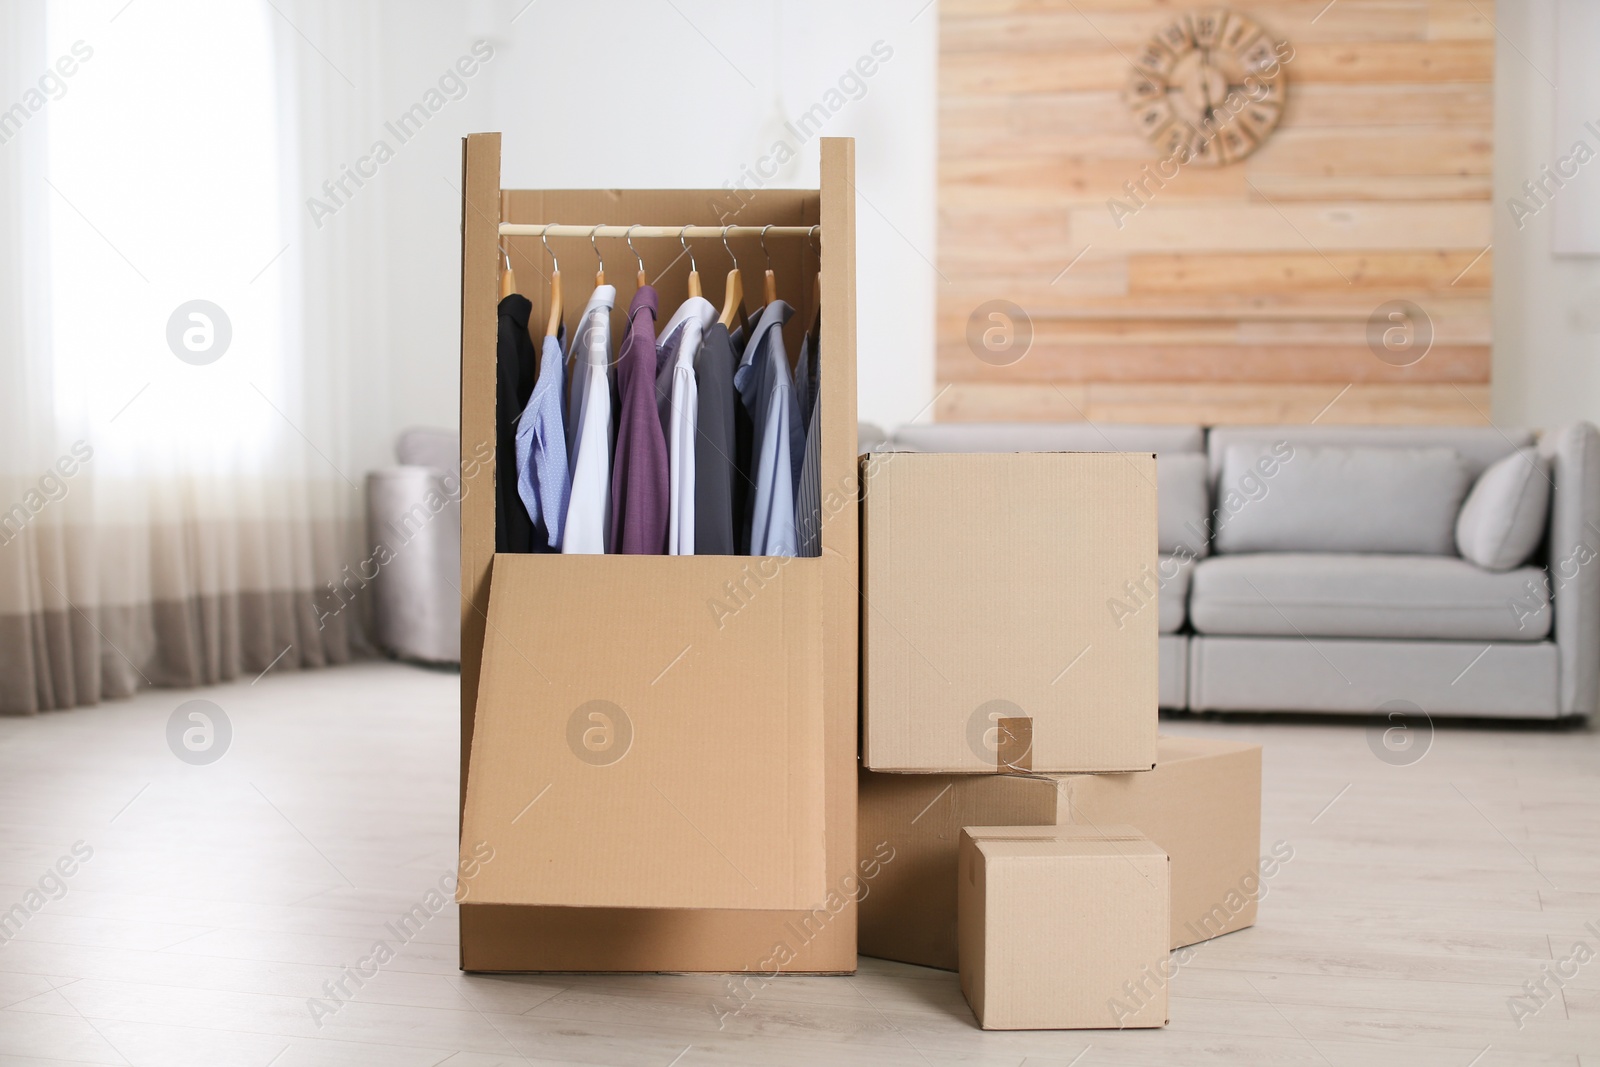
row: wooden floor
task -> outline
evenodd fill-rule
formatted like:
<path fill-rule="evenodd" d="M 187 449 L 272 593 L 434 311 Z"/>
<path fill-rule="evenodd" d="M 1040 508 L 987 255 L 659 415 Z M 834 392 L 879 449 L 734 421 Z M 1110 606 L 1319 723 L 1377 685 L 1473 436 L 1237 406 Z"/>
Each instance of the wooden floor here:
<path fill-rule="evenodd" d="M 985 1033 L 975 1027 L 952 974 L 864 959 L 856 977 L 779 979 L 719 1031 L 712 1005 L 725 983 L 710 976 L 469 977 L 457 973 L 454 910 L 448 907 L 335 1014 L 314 1023 L 307 1005 L 455 864 L 456 676 L 376 663 L 258 680 L 201 692 L 155 692 L 103 707 L 0 722 L 0 910 L 38 905 L 0 950 L 0 1065 L 303 1065 L 696 1064 L 1033 1065 L 1169 1064 L 1478 1067 L 1512 1064 L 1600 1067 L 1600 958 L 1586 963 L 1518 1029 L 1509 1002 L 1582 943 L 1600 955 L 1600 740 L 1594 732 L 1440 727 L 1421 761 L 1400 767 L 1375 758 L 1362 724 L 1169 720 L 1167 731 L 1254 739 L 1266 743 L 1263 848 L 1285 840 L 1295 856 L 1269 883 L 1258 926 L 1211 942 L 1172 980 L 1171 1025 L 1163 1031 Z M 167 746 L 167 721 L 180 702 L 199 697 L 216 702 L 234 730 L 227 755 L 207 767 L 182 763 Z M 46 875 L 80 840 L 93 854 L 59 882 Z"/>

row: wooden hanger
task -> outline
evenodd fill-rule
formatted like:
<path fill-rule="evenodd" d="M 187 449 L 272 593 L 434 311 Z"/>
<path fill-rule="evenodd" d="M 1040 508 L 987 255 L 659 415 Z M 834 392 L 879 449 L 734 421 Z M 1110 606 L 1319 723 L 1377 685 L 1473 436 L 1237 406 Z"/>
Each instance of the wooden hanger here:
<path fill-rule="evenodd" d="M 688 296 L 692 298 L 698 298 L 702 296 L 701 282 L 692 252 L 686 240 L 685 232 L 689 226 L 685 225 L 680 232 L 680 241 L 685 253 L 690 257 L 690 271 L 687 284 Z"/>
<path fill-rule="evenodd" d="M 500 280 L 500 296 L 501 300 L 517 291 L 514 272 L 511 266 L 508 253 L 503 244 L 499 247 L 502 254 L 503 265 Z"/>
<path fill-rule="evenodd" d="M 550 313 L 545 334 L 548 337 L 558 337 L 562 326 L 563 312 L 563 301 L 562 284 L 558 261 L 550 248 L 546 235 L 540 235 L 546 250 L 551 255 L 552 267 L 550 278 Z"/>
<path fill-rule="evenodd" d="M 641 289 L 647 285 L 645 267 L 642 258 L 632 244 L 631 230 L 640 224 L 636 224 L 629 227 L 626 236 L 627 243 L 630 250 L 635 255 L 638 265 L 638 270 L 636 278 L 636 286 Z"/>
<path fill-rule="evenodd" d="M 595 277 L 595 284 L 597 288 L 606 284 L 604 266 L 602 257 L 595 239 L 596 232 L 602 227 L 597 224 L 591 232 L 591 244 L 595 252 L 597 264 L 597 269 Z"/>
<path fill-rule="evenodd" d="M 725 293 L 724 304 L 718 322 L 725 328 L 731 330 L 735 316 L 743 316 L 743 292 L 741 275 L 736 258 L 733 254 L 727 240 L 727 233 L 730 227 L 724 225 L 722 239 L 732 264 L 725 283 Z"/>
<path fill-rule="evenodd" d="M 769 224 L 761 229 L 760 241 L 766 264 L 764 275 L 763 290 L 764 304 L 772 304 L 777 298 L 776 281 L 769 252 L 766 245 L 766 231 L 773 227 Z"/>

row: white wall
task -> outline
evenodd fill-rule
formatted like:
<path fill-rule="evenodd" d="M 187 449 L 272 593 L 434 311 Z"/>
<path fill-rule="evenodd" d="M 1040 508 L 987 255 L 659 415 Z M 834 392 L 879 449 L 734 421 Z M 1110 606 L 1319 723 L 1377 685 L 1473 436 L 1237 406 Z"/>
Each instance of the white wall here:
<path fill-rule="evenodd" d="M 457 419 L 459 136 L 493 129 L 503 132 L 502 184 L 508 187 L 724 187 L 787 136 L 784 125 L 814 105 L 879 42 L 893 53 L 831 117 L 820 134 L 857 137 L 859 410 L 862 418 L 892 424 L 923 414 L 935 391 L 933 374 L 937 5 L 911 0 L 869 5 L 847 0 L 781 0 L 733 5 L 706 0 L 632 0 L 604 5 L 482 0 L 457 6 L 411 0 L 384 25 L 384 97 L 396 114 L 416 99 L 475 38 L 489 40 L 495 56 L 386 170 L 386 199 L 394 218 L 388 268 L 396 300 L 389 330 L 396 374 L 390 397 L 396 428 L 415 423 L 455 426 Z M 813 136 L 769 186 L 816 187 L 819 149 Z"/>
<path fill-rule="evenodd" d="M 934 393 L 934 343 L 937 2 L 919 11 L 922 0 L 867 5 L 840 0 L 772 0 L 737 5 L 737 19 L 712 0 L 625 0 L 605 5 L 489 0 L 458 4 L 401 0 L 377 42 L 386 115 L 409 107 L 476 38 L 489 39 L 496 55 L 384 172 L 391 225 L 386 272 L 395 299 L 388 331 L 392 374 L 387 401 L 392 431 L 416 423 L 454 426 L 457 419 L 459 138 L 468 131 L 499 130 L 505 134 L 503 182 L 520 187 L 721 187 L 767 151 L 784 123 L 809 107 L 877 40 L 894 49 L 859 100 L 848 101 L 823 132 L 858 137 L 859 406 L 862 418 L 891 424 L 922 415 Z M 1582 136 L 1600 150 L 1600 139 L 1578 128 L 1556 129 L 1554 82 L 1596 94 L 1600 66 L 1557 69 L 1557 0 L 1527 0 L 1497 7 L 1495 215 L 1494 416 L 1499 423 L 1547 426 L 1578 417 L 1600 422 L 1600 260 L 1553 256 L 1550 239 L 1558 211 L 1540 210 L 1519 229 L 1506 201 Z M 814 139 L 773 185 L 814 186 L 818 158 Z M 1585 169 L 1584 181 L 1600 183 L 1599 159 Z M 1573 50 L 1579 56 L 1600 50 L 1596 39 Z M 1561 197 L 1585 195 L 1573 184 Z"/>
<path fill-rule="evenodd" d="M 1579 180 L 1555 191 L 1544 207 L 1518 221 L 1508 203 L 1514 198 L 1537 208 L 1522 191 L 1523 182 L 1540 177 L 1540 167 L 1556 164 L 1581 139 L 1600 152 L 1600 139 L 1574 117 L 1557 123 L 1557 91 L 1575 96 L 1577 105 L 1562 111 L 1600 124 L 1600 100 L 1593 57 L 1600 48 L 1595 20 L 1557 19 L 1557 0 L 1526 0 L 1496 5 L 1495 15 L 1501 35 L 1496 50 L 1493 415 L 1497 424 L 1547 427 L 1578 418 L 1600 422 L 1600 258 L 1556 256 L 1551 251 L 1555 226 L 1570 226 L 1579 202 L 1600 197 L 1600 158 L 1582 167 Z M 1557 63 L 1558 32 L 1567 36 L 1562 63 Z"/>

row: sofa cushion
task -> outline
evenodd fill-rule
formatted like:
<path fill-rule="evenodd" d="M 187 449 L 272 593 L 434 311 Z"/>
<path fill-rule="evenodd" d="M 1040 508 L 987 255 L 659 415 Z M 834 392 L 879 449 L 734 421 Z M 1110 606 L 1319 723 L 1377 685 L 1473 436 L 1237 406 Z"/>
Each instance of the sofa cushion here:
<path fill-rule="evenodd" d="M 1461 456 L 1471 478 L 1475 478 L 1492 463 L 1522 447 L 1534 444 L 1535 438 L 1531 431 L 1489 426 L 1350 426 L 1328 425 L 1218 426 L 1208 431 L 1207 448 L 1211 463 L 1211 477 L 1214 483 L 1220 474 L 1227 449 L 1234 444 L 1270 444 L 1283 440 L 1296 449 L 1322 446 L 1403 448 L 1420 447 L 1451 447 Z"/>
<path fill-rule="evenodd" d="M 903 425 L 894 431 L 895 448 L 907 451 L 952 452 L 1074 451 L 1083 452 L 1204 452 L 1204 430 L 1196 425 L 1101 424 L 1086 422 L 1055 422 L 1051 423 L 944 423 Z"/>
<path fill-rule="evenodd" d="M 1509 570 L 1525 563 L 1540 543 L 1546 526 L 1551 488 L 1549 463 L 1531 446 L 1495 462 L 1477 479 L 1461 509 L 1456 526 L 1456 540 L 1461 556 L 1482 567 L 1498 571 Z"/>
<path fill-rule="evenodd" d="M 1225 553 L 1270 552 L 1359 552 L 1455 555 L 1455 521 L 1469 482 L 1465 468 L 1455 450 L 1443 447 L 1399 448 L 1296 446 L 1281 441 L 1275 444 L 1243 443 L 1228 447 L 1217 487 L 1217 551 Z"/>
<path fill-rule="evenodd" d="M 1164 553 L 1185 552 L 1191 556 L 1203 556 L 1209 552 L 1210 506 L 1206 456 L 1201 453 L 1169 453 L 1157 453 L 1158 533 L 1158 550 Z"/>
<path fill-rule="evenodd" d="M 1195 564 L 1195 557 L 1187 555 L 1163 555 L 1159 560 L 1158 573 L 1161 583 L 1158 595 L 1159 630 L 1161 634 L 1175 633 L 1182 629 L 1186 616 L 1186 609 L 1191 578 Z"/>
<path fill-rule="evenodd" d="M 1544 570 L 1533 566 L 1495 573 L 1454 557 L 1269 553 L 1213 557 L 1195 564 L 1188 613 L 1195 630 L 1205 634 L 1511 641 L 1537 641 L 1550 634 L 1549 588 Z"/>
<path fill-rule="evenodd" d="M 875 424 L 867 421 L 858 421 L 858 449 L 857 454 L 861 455 L 877 451 L 884 451 L 893 448 L 888 434 Z"/>

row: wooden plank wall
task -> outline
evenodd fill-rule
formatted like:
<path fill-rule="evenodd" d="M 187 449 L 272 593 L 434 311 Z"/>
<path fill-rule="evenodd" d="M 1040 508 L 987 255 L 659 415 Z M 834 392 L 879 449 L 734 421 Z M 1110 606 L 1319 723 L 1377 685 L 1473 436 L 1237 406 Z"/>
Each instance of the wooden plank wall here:
<path fill-rule="evenodd" d="M 1159 154 L 1137 131 L 1122 94 L 1136 49 L 1177 15 L 1219 6 L 1175 0 L 940 0 L 938 419 L 968 421 L 1071 420 L 1227 423 L 1280 421 L 1482 423 L 1489 418 L 1493 0 L 1280 0 L 1230 5 L 1291 45 L 1285 114 L 1268 142 L 1242 162 L 1218 168 L 1185 167 L 1118 228 L 1107 200 L 1134 206 L 1123 187 Z M 1434 346 L 1416 365 L 1398 368 L 1378 359 L 1367 344 L 1368 318 L 1391 299 L 1415 302 L 1433 323 Z M 997 297 L 1020 305 L 1033 324 L 1033 344 L 1024 358 L 1005 367 L 977 358 L 966 336 L 974 309 Z"/>

